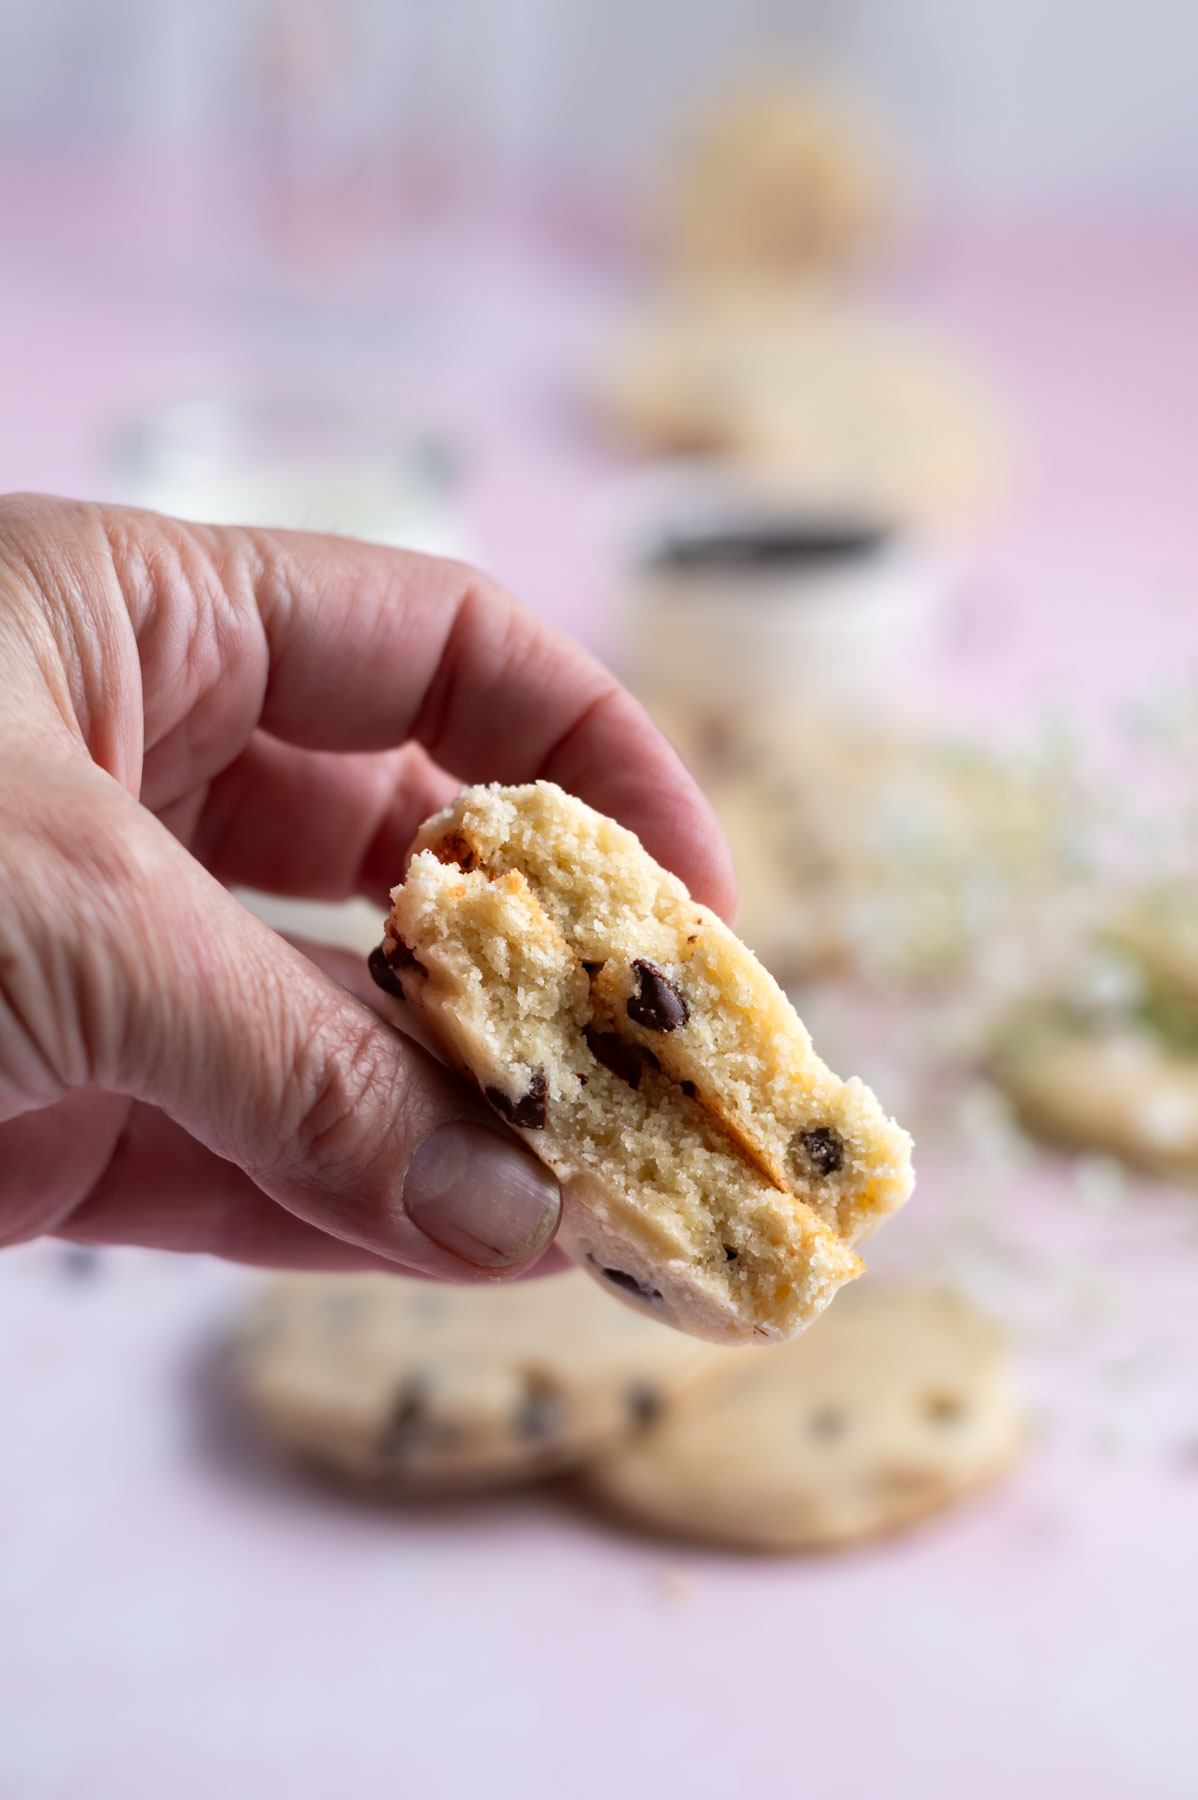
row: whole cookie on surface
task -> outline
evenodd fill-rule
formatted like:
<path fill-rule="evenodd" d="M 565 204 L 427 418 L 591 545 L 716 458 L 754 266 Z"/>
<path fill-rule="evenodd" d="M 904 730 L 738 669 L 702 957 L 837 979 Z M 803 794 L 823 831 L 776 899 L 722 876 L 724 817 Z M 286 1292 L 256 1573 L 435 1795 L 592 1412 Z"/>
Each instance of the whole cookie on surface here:
<path fill-rule="evenodd" d="M 885 151 L 874 143 L 863 122 L 830 95 L 774 83 L 741 91 L 700 123 L 688 152 L 679 162 L 659 235 L 665 262 L 690 279 L 786 282 L 842 271 L 875 247 L 896 212 Z"/>
<path fill-rule="evenodd" d="M 564 1185 L 559 1244 L 614 1292 L 684 1330 L 725 1343 L 781 1340 L 802 1329 L 863 1266 L 852 1248 L 905 1200 L 911 1190 L 910 1142 L 858 1079 L 842 1082 L 820 1061 L 785 995 L 730 930 L 645 852 L 634 835 L 550 783 L 475 788 L 422 827 L 373 965 L 383 983 L 398 982 L 430 1031 Z"/>
<path fill-rule="evenodd" d="M 582 1478 L 592 1496 L 638 1521 L 685 1537 L 745 1548 L 778 1551 L 828 1548 L 882 1536 L 956 1499 L 1003 1470 L 1017 1450 L 1022 1430 L 1008 1386 L 1007 1360 L 1000 1333 L 967 1303 L 947 1293 L 865 1285 L 846 1294 L 814 1328 L 793 1344 L 740 1355 L 672 1415 L 588 1468 Z"/>
<path fill-rule="evenodd" d="M 274 1439 L 305 1458 L 361 1482 L 399 1493 L 466 1491 L 559 1473 L 666 1413 L 686 1387 L 720 1360 L 720 1352 L 662 1328 L 611 1302 L 579 1274 L 509 1284 L 461 1287 L 384 1275 L 299 1274 L 277 1279 L 266 1289 L 243 1327 L 236 1356 L 241 1387 Z"/>
<path fill-rule="evenodd" d="M 995 1064 L 995 1074 L 1027 1132 L 1048 1142 L 1082 1151 L 1105 1152 L 1160 1176 L 1198 1179 L 1198 1055 L 1173 1053 L 1167 1044 L 1135 1022 L 1091 1032 L 1062 1021 L 1022 1035 L 1006 1046 Z"/>

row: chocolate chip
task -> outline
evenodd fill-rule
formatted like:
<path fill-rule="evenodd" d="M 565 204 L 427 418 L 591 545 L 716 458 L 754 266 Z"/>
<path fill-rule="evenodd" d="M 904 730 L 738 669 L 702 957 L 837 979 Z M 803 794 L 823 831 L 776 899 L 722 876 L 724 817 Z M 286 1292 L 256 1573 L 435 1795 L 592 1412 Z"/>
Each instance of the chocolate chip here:
<path fill-rule="evenodd" d="M 561 1394 L 550 1382 L 535 1376 L 530 1378 L 515 1421 L 516 1432 L 520 1437 L 533 1440 L 547 1438 L 559 1432 L 564 1422 L 564 1406 Z"/>
<path fill-rule="evenodd" d="M 639 1085 L 643 1069 L 642 1059 L 636 1048 L 628 1044 L 616 1034 L 601 1032 L 591 1024 L 584 1028 L 584 1038 L 588 1048 L 599 1063 L 635 1090 Z"/>
<path fill-rule="evenodd" d="M 627 1015 L 636 1023 L 650 1030 L 671 1032 L 686 1024 L 689 1017 L 689 1006 L 680 992 L 656 966 L 643 959 L 636 959 L 631 966 L 638 976 L 638 993 L 627 1001 Z"/>
<path fill-rule="evenodd" d="M 99 1272 L 100 1260 L 98 1252 L 93 1247 L 77 1244 L 69 1244 L 62 1247 L 59 1253 L 59 1265 L 64 1275 L 73 1282 L 88 1281 Z"/>
<path fill-rule="evenodd" d="M 547 1116 L 547 1084 L 544 1070 L 538 1070 L 533 1073 L 527 1092 L 515 1100 L 500 1088 L 488 1086 L 484 1088 L 484 1096 L 498 1112 L 512 1124 L 523 1129 L 536 1130 L 545 1128 Z"/>
<path fill-rule="evenodd" d="M 476 848 L 465 835 L 459 832 L 453 832 L 433 847 L 434 854 L 444 863 L 454 863 L 464 872 L 470 872 L 476 865 L 478 860 Z"/>
<path fill-rule="evenodd" d="M 660 1416 L 662 1409 L 662 1399 L 660 1393 L 649 1384 L 638 1384 L 629 1390 L 627 1396 L 627 1408 L 629 1419 L 634 1426 L 643 1427 L 652 1423 Z"/>
<path fill-rule="evenodd" d="M 844 1415 L 836 1409 L 826 1408 L 812 1415 L 808 1423 L 811 1435 L 825 1442 L 833 1441 L 842 1435 L 846 1427 L 846 1421 Z"/>
<path fill-rule="evenodd" d="M 368 970 L 375 984 L 385 992 L 399 998 L 403 998 L 403 988 L 396 971 L 394 959 L 389 958 L 383 945 L 378 945 L 370 953 L 368 959 Z M 414 962 L 409 953 L 408 960 Z"/>
<path fill-rule="evenodd" d="M 628 1272 L 615 1268 L 599 1265 L 596 1258 L 588 1252 L 587 1261 L 598 1268 L 603 1277 L 619 1288 L 636 1294 L 645 1300 L 660 1300 L 662 1296 L 661 1291 L 643 1284 Z"/>
<path fill-rule="evenodd" d="M 937 1425 L 954 1426 L 960 1422 L 966 1410 L 964 1402 L 960 1396 L 946 1392 L 937 1392 L 926 1395 L 923 1405 L 924 1414 L 929 1421 Z"/>
<path fill-rule="evenodd" d="M 688 1097 L 694 1099 L 697 1095 L 698 1090 L 695 1083 L 689 1080 L 685 1080 L 680 1083 L 682 1093 Z"/>
<path fill-rule="evenodd" d="M 425 1409 L 426 1396 L 423 1384 L 409 1383 L 402 1388 L 396 1397 L 390 1417 L 382 1435 L 379 1445 L 379 1456 L 388 1461 L 401 1461 L 415 1448 L 426 1433 L 428 1421 Z"/>
<path fill-rule="evenodd" d="M 827 1127 L 818 1127 L 797 1132 L 791 1140 L 790 1149 L 790 1158 L 798 1173 L 802 1173 L 802 1157 L 821 1177 L 830 1175 L 842 1167 L 844 1152 L 843 1141 L 837 1132 Z"/>

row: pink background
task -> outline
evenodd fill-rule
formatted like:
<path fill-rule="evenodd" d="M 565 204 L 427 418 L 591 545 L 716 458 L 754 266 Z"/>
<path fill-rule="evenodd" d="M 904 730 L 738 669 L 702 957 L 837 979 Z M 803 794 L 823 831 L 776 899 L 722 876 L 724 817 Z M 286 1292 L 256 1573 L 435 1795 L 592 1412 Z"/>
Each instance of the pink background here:
<path fill-rule="evenodd" d="M 220 1401 L 213 1346 L 253 1278 L 201 1261 L 109 1252 L 90 1276 L 71 1276 L 59 1246 L 35 1245 L 0 1259 L 0 1795 L 18 1800 L 198 1800 L 388 1792 L 425 1797 L 796 1794 L 1183 1800 L 1198 1792 L 1194 1627 L 1198 1596 L 1198 1210 L 1190 1198 L 1142 1190 L 1107 1211 L 1083 1204 L 1065 1169 L 1018 1182 L 973 1264 L 978 1283 L 1012 1325 L 1037 1432 L 1026 1460 L 1003 1488 L 903 1541 L 827 1560 L 759 1561 L 639 1541 L 546 1494 L 433 1513 L 380 1512 L 292 1480 L 246 1437 Z M 901 304 L 948 324 L 1008 394 L 1021 450 L 1015 487 L 979 545 L 931 686 L 945 712 L 1005 730 L 1050 711 L 1090 719 L 1192 667 L 1195 639 L 1194 445 L 1198 444 L 1198 240 L 1174 234 L 1018 232 L 998 224 L 941 234 L 894 284 Z M 383 388 L 453 423 L 470 450 L 465 505 L 484 560 L 531 602 L 610 652 L 617 648 L 605 603 L 618 586 L 603 530 L 603 480 L 618 469 L 563 400 L 567 374 L 602 340 L 621 298 L 621 276 L 594 263 L 548 261 L 533 243 L 504 240 L 436 252 L 441 309 L 396 322 Z M 38 220 L 59 213 L 49 177 L 31 195 L 0 284 L 0 485 L 116 494 L 105 446 L 115 421 L 247 354 L 259 326 L 156 273 L 155 243 L 81 264 Z M 954 1209 L 952 1176 L 927 1168 L 905 1242 Z M 97 193 L 74 222 L 104 248 L 107 200 Z"/>

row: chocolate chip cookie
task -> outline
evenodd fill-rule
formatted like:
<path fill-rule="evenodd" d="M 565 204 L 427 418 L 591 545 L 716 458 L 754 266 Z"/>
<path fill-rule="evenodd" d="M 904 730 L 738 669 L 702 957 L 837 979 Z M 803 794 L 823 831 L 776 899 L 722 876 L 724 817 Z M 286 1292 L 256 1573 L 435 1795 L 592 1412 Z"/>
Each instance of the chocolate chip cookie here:
<path fill-rule="evenodd" d="M 796 1343 L 729 1358 L 723 1370 L 670 1416 L 588 1468 L 582 1479 L 591 1495 L 637 1521 L 686 1537 L 753 1549 L 778 1551 L 827 1548 L 884 1535 L 950 1503 L 1004 1470 L 1018 1449 L 1022 1427 L 1010 1390 L 1006 1351 L 999 1331 L 962 1299 L 947 1293 L 865 1285 L 848 1293 Z"/>
<path fill-rule="evenodd" d="M 374 965 L 377 979 L 397 984 L 450 1057 L 563 1183 L 564 1207 L 559 1243 L 609 1290 L 685 1331 L 728 1343 L 784 1340 L 804 1327 L 863 1266 L 854 1249 L 911 1191 L 910 1142 L 859 1080 L 840 1081 L 820 1060 L 783 992 L 727 927 L 652 859 L 630 832 L 547 782 L 471 788 L 421 829 Z"/>
<path fill-rule="evenodd" d="M 688 1386 L 722 1360 L 720 1352 L 609 1304 L 583 1276 L 574 1273 L 505 1285 L 460 1287 L 384 1275 L 291 1275 L 267 1287 L 243 1327 L 237 1355 L 241 1387 L 275 1440 L 315 1464 L 383 1490 L 412 1494 L 463 1491 L 518 1482 L 560 1472 L 665 1416 Z"/>

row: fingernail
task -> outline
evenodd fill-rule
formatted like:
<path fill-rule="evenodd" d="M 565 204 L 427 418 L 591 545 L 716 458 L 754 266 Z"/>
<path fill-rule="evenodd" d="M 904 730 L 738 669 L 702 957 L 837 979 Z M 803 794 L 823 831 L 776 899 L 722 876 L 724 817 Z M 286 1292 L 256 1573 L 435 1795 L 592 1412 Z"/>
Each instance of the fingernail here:
<path fill-rule="evenodd" d="M 416 1148 L 408 1164 L 401 1195 L 407 1215 L 430 1240 L 480 1268 L 501 1268 L 523 1260 L 547 1244 L 557 1226 L 562 1201 L 556 1179 L 527 1150 L 486 1127 L 462 1121 L 440 1126 Z"/>

